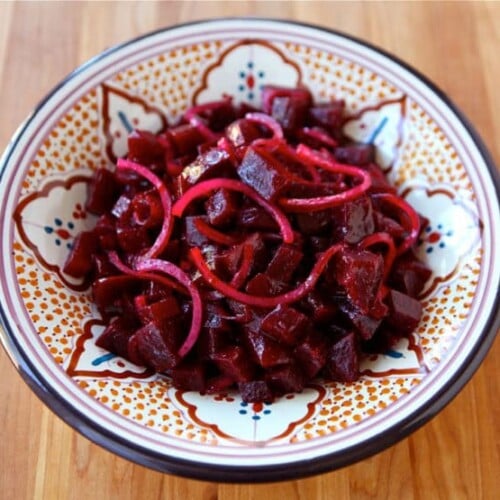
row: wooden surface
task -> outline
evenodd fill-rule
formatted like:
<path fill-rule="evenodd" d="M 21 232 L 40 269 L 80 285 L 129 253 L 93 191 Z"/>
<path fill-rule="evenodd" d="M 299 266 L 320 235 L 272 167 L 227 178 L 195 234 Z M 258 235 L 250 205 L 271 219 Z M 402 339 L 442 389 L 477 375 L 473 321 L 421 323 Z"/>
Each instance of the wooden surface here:
<path fill-rule="evenodd" d="M 262 498 L 267 500 L 326 499 L 492 499 L 500 497 L 500 385 L 499 381 L 500 343 L 498 339 L 481 368 L 459 396 L 433 420 L 410 437 L 379 455 L 339 471 L 303 480 L 264 485 L 229 485 L 199 482 L 157 473 L 125 461 L 91 443 L 66 425 L 43 406 L 21 379 L 4 352 L 0 348 L 0 498 L 15 500 L 32 498 L 43 499 L 142 498 L 244 500 Z M 191 20 L 226 15 L 253 15 L 288 18 L 319 24 L 344 31 L 375 43 L 401 57 L 433 79 L 462 109 L 480 132 L 498 165 L 500 161 L 500 3 L 413 2 L 409 3 L 259 2 L 185 2 L 33 2 L 0 2 L 0 151 L 6 146 L 9 138 L 40 98 L 77 65 L 109 46 L 157 28 Z"/>

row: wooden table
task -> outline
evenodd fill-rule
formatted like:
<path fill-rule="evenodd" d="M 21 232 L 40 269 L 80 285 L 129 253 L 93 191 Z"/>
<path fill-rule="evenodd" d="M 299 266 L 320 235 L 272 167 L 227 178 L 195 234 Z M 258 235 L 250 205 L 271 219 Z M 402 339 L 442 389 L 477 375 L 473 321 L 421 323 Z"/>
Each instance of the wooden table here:
<path fill-rule="evenodd" d="M 199 482 L 157 473 L 128 462 L 94 445 L 63 423 L 35 397 L 18 375 L 4 352 L 0 350 L 0 497 L 11 500 L 30 498 L 42 499 L 133 498 L 220 499 L 364 499 L 492 499 L 500 496 L 500 386 L 498 372 L 500 361 L 500 344 L 497 340 L 484 363 L 472 380 L 455 400 L 433 420 L 410 437 L 381 454 L 339 471 L 303 480 L 265 485 L 229 485 Z M 0 149 L 4 148 L 19 124 L 43 95 L 73 68 L 109 46 L 157 28 L 191 20 L 226 15 L 254 15 L 295 19 L 341 30 L 375 43 L 401 57 L 434 80 L 462 109 L 480 132 L 498 164 L 500 160 L 500 56 L 500 3 L 413 2 L 409 3 L 261 2 L 150 2 L 30 2 L 0 3 Z"/>

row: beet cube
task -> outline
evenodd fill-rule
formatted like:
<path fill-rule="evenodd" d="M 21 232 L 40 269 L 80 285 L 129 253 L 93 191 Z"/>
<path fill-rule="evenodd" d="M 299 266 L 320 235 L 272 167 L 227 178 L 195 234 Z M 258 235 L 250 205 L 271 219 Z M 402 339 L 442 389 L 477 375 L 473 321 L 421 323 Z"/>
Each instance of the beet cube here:
<path fill-rule="evenodd" d="M 262 136 L 262 135 L 257 124 L 245 119 L 240 119 L 231 123 L 226 129 L 226 136 L 234 147 L 248 146 L 252 141 Z"/>
<path fill-rule="evenodd" d="M 332 380 L 342 382 L 351 382 L 357 380 L 359 376 L 359 360 L 358 347 L 355 334 L 354 332 L 350 332 L 332 344 L 329 348 L 327 353 L 327 357 L 325 365 L 325 371 L 328 377 Z"/>
<path fill-rule="evenodd" d="M 105 329 L 100 335 L 96 341 L 96 345 L 111 352 L 127 359 L 128 359 L 128 343 L 130 338 L 134 333 L 134 327 L 128 321 L 121 317 L 114 317 L 109 323 Z"/>
<path fill-rule="evenodd" d="M 171 373 L 173 384 L 176 388 L 187 391 L 193 391 L 204 392 L 206 385 L 206 367 L 202 362 L 190 361 L 184 361 L 174 367 Z"/>
<path fill-rule="evenodd" d="M 181 157 L 187 155 L 195 154 L 197 146 L 205 141 L 204 137 L 200 132 L 197 127 L 187 124 L 183 124 L 169 129 L 166 133 L 167 137 L 173 145 L 176 157 Z"/>
<path fill-rule="evenodd" d="M 139 299 L 145 296 L 139 296 L 135 298 L 135 302 L 137 313 L 142 323 L 145 324 L 152 322 L 161 327 L 167 320 L 181 314 L 181 310 L 178 302 L 176 298 L 172 296 L 169 296 L 157 301 L 150 303 L 145 302 Z"/>
<path fill-rule="evenodd" d="M 375 147 L 371 144 L 354 144 L 335 148 L 334 154 L 338 162 L 354 165 L 364 165 L 374 161 Z"/>
<path fill-rule="evenodd" d="M 159 143 L 156 135 L 146 130 L 133 130 L 128 137 L 128 158 L 141 164 L 146 165 L 163 159 L 164 153 L 164 147 Z"/>
<path fill-rule="evenodd" d="M 75 238 L 70 252 L 63 267 L 63 272 L 75 278 L 83 278 L 93 270 L 93 255 L 96 251 L 97 247 L 97 242 L 95 234 L 90 231 L 83 231 Z"/>
<path fill-rule="evenodd" d="M 248 353 L 240 346 L 235 345 L 233 346 L 229 346 L 216 352 L 213 357 L 213 360 L 222 373 L 230 377 L 237 382 L 242 382 L 251 380 L 253 376 L 255 367 L 249 359 Z"/>
<path fill-rule="evenodd" d="M 144 366 L 145 364 L 144 360 L 141 355 L 138 346 L 138 337 L 134 334 L 129 337 L 127 345 L 127 359 L 133 363 L 139 366 Z"/>
<path fill-rule="evenodd" d="M 234 168 L 231 163 L 229 155 L 226 151 L 220 149 L 212 148 L 200 155 L 191 163 L 185 167 L 180 175 L 183 189 L 190 187 L 199 182 L 217 177 L 234 177 Z"/>
<path fill-rule="evenodd" d="M 346 248 L 340 254 L 336 260 L 335 273 L 336 279 L 345 289 L 352 302 L 359 308 L 362 313 L 369 314 L 371 308 L 375 301 L 383 276 L 384 262 L 382 256 L 365 250 Z"/>
<path fill-rule="evenodd" d="M 293 274 L 299 265 L 303 257 L 303 253 L 292 245 L 282 244 L 274 254 L 267 268 L 266 273 L 271 279 L 279 280 L 283 282 L 290 282 Z"/>
<path fill-rule="evenodd" d="M 236 226 L 246 230 L 267 231 L 273 231 L 277 230 L 277 225 L 270 213 L 258 206 L 252 205 L 245 205 L 238 211 L 237 215 Z"/>
<path fill-rule="evenodd" d="M 303 213 L 295 214 L 295 219 L 301 232 L 307 235 L 323 235 L 330 232 L 332 224 L 334 221 L 332 210 L 328 209 L 328 210 L 315 211 L 314 213 Z"/>
<path fill-rule="evenodd" d="M 273 402 L 274 397 L 273 393 L 269 385 L 266 381 L 262 380 L 253 380 L 255 381 L 243 382 L 239 382 L 238 386 L 243 402 L 252 403 Z"/>
<path fill-rule="evenodd" d="M 233 222 L 239 208 L 238 198 L 237 193 L 224 189 L 219 189 L 212 195 L 208 199 L 205 205 L 209 222 L 213 225 L 219 227 L 225 227 Z"/>
<path fill-rule="evenodd" d="M 354 244 L 362 240 L 364 237 L 373 233 L 375 229 L 375 224 L 373 214 L 373 209 L 370 197 L 364 196 L 346 203 L 334 211 L 335 223 L 335 229 L 334 234 L 337 239 L 346 241 L 347 243 Z"/>
<path fill-rule="evenodd" d="M 285 347 L 269 337 L 260 332 L 247 328 L 245 332 L 245 339 L 246 345 L 254 361 L 264 368 L 268 368 L 277 365 L 289 363 L 291 359 L 289 352 Z"/>
<path fill-rule="evenodd" d="M 265 86 L 262 90 L 262 95 L 263 109 L 280 123 L 285 130 L 290 131 L 303 126 L 307 113 L 312 101 L 312 97 L 309 91 L 304 88 L 290 88 L 271 86 Z"/>
<path fill-rule="evenodd" d="M 139 287 L 138 280 L 128 275 L 117 275 L 97 279 L 92 286 L 92 300 L 96 305 L 101 315 L 108 316 L 115 314 L 123 314 L 123 309 L 121 305 L 121 298 L 127 294 L 134 295 Z"/>
<path fill-rule="evenodd" d="M 382 321 L 382 318 L 377 318 L 364 314 L 352 304 L 346 301 L 340 304 L 339 307 L 359 333 L 364 340 L 369 340 L 375 333 Z"/>
<path fill-rule="evenodd" d="M 175 339 L 177 332 L 170 332 L 166 336 L 157 324 L 151 322 L 136 331 L 135 335 L 137 339 L 137 348 L 141 356 L 146 364 L 158 372 L 163 372 L 171 369 L 179 363 L 180 359 L 177 353 L 177 343 Z"/>
<path fill-rule="evenodd" d="M 254 189 L 266 199 L 270 200 L 278 197 L 283 194 L 290 185 L 290 181 L 288 175 L 279 161 L 267 150 L 250 146 L 247 149 L 241 163 L 238 168 L 238 174 L 243 181 Z"/>
<path fill-rule="evenodd" d="M 95 227 L 93 231 L 98 241 L 98 246 L 103 250 L 111 250 L 116 249 L 117 245 L 117 240 L 115 232 L 115 221 L 113 217 L 108 214 L 104 214 L 99 218 Z"/>
<path fill-rule="evenodd" d="M 139 193 L 131 200 L 132 220 L 135 225 L 147 228 L 154 228 L 159 226 L 163 223 L 164 213 L 157 190 L 151 190 Z"/>
<path fill-rule="evenodd" d="M 230 389 L 234 382 L 232 378 L 225 375 L 220 375 L 209 378 L 206 383 L 205 392 L 208 394 L 215 394 L 220 393 L 229 389 Z"/>
<path fill-rule="evenodd" d="M 406 233 L 405 229 L 397 222 L 393 219 L 384 215 L 378 211 L 374 211 L 374 218 L 376 230 L 380 232 L 385 232 L 387 233 L 396 240 L 402 239 Z"/>
<path fill-rule="evenodd" d="M 303 307 L 308 313 L 314 324 L 322 325 L 331 322 L 337 313 L 337 306 L 331 299 L 331 297 L 326 297 L 315 289 L 306 296 L 302 302 Z"/>
<path fill-rule="evenodd" d="M 276 394 L 283 394 L 295 392 L 300 392 L 304 388 L 305 382 L 304 376 L 299 366 L 295 363 L 289 363 L 291 364 L 277 366 L 270 369 L 265 372 L 265 380 Z"/>
<path fill-rule="evenodd" d="M 401 292 L 391 289 L 387 295 L 386 299 L 389 306 L 389 315 L 387 319 L 390 325 L 403 335 L 407 335 L 416 329 L 420 320 L 422 313 L 422 306 L 419 301 Z"/>
<path fill-rule="evenodd" d="M 118 194 L 119 187 L 114 174 L 106 169 L 103 168 L 96 170 L 88 186 L 86 203 L 85 207 L 90 212 L 97 215 L 101 215 L 109 211 L 115 202 Z"/>
<path fill-rule="evenodd" d="M 125 253 L 136 254 L 142 250 L 151 246 L 151 240 L 147 228 L 140 226 L 134 226 L 129 223 L 120 220 L 117 224 L 116 229 L 116 233 L 118 245 Z"/>
<path fill-rule="evenodd" d="M 292 307 L 284 305 L 279 305 L 263 318 L 261 327 L 264 332 L 271 337 L 279 342 L 289 345 L 296 345 L 300 339 L 306 334 L 311 324 L 309 318 Z"/>
<path fill-rule="evenodd" d="M 248 282 L 245 288 L 246 293 L 251 295 L 266 296 L 274 296 L 282 293 L 286 290 L 286 285 L 279 281 L 271 279 L 270 277 L 263 273 L 258 273 L 250 280 Z"/>
<path fill-rule="evenodd" d="M 312 106 L 309 110 L 309 114 L 311 119 L 314 124 L 322 126 L 331 133 L 334 132 L 342 126 L 345 104 L 344 100 L 337 100 L 330 103 L 325 103 Z"/>
<path fill-rule="evenodd" d="M 390 278 L 393 287 L 411 297 L 416 298 L 422 290 L 425 284 L 430 277 L 432 272 L 426 265 L 415 257 L 410 253 L 407 254 L 399 258 L 394 262 Z"/>
<path fill-rule="evenodd" d="M 298 344 L 294 351 L 294 355 L 304 374 L 310 379 L 316 376 L 325 364 L 328 350 L 328 344 L 325 338 L 317 332 L 312 332 Z"/>

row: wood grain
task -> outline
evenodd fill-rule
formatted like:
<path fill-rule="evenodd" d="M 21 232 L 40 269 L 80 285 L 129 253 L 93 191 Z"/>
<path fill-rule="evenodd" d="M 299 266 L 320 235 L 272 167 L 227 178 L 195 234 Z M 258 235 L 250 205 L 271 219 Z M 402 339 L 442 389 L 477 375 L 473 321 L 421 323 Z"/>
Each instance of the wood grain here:
<path fill-rule="evenodd" d="M 382 453 L 339 471 L 302 480 L 262 485 L 233 485 L 194 481 L 153 472 L 119 458 L 91 443 L 66 425 L 39 402 L 20 377 L 4 351 L 0 349 L 0 497 L 7 499 L 165 498 L 194 500 L 307 499 L 497 499 L 500 491 L 500 387 L 498 373 L 500 362 L 500 344 L 497 340 L 487 358 L 473 379 L 450 405 L 429 423 L 408 438 Z M 399 56 L 431 78 L 459 105 L 481 134 L 498 164 L 500 159 L 500 94 L 497 87 L 500 77 L 500 3 L 492 2 L 270 2 L 151 2 L 0 2 L 0 150 L 6 146 L 10 137 L 40 98 L 75 67 L 105 48 L 151 30 L 191 20 L 228 15 L 250 15 L 296 19 L 337 29 L 368 40 Z"/>

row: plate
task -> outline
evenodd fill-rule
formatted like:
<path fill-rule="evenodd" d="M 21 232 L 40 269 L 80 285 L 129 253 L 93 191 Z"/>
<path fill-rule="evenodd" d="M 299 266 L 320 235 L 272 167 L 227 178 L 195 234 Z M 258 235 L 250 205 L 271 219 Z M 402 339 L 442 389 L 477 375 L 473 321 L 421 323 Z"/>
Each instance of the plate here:
<path fill-rule="evenodd" d="M 91 440 L 128 459 L 157 470 L 210 481 L 253 482 L 291 479 L 333 470 L 369 456 L 393 444 L 424 424 L 454 397 L 475 372 L 494 339 L 499 326 L 499 214 L 497 170 L 475 130 L 451 101 L 425 77 L 393 56 L 362 41 L 318 27 L 284 21 L 260 19 L 220 19 L 181 25 L 155 32 L 106 51 L 70 74 L 42 101 L 12 139 L 1 160 L 0 202 L 2 343 L 20 373 L 38 396 L 60 417 Z M 96 347 L 95 339 L 103 327 L 85 285 L 64 274 L 62 267 L 76 234 L 96 222 L 84 209 L 87 182 L 94 169 L 110 165 L 126 151 L 126 134 L 135 127 L 156 132 L 176 121 L 189 106 L 227 96 L 259 106 L 260 86 L 268 84 L 309 87 L 318 102 L 344 98 L 349 116 L 343 131 L 354 140 L 376 145 L 377 160 L 401 194 L 430 221 L 416 249 L 433 271 L 422 296 L 424 315 L 416 332 L 389 352 L 363 359 L 361 380 L 348 384 L 314 382 L 299 394 L 289 394 L 269 404 L 246 404 L 235 394 L 204 395 L 176 390 L 166 378 L 153 376 L 129 362 Z"/>

